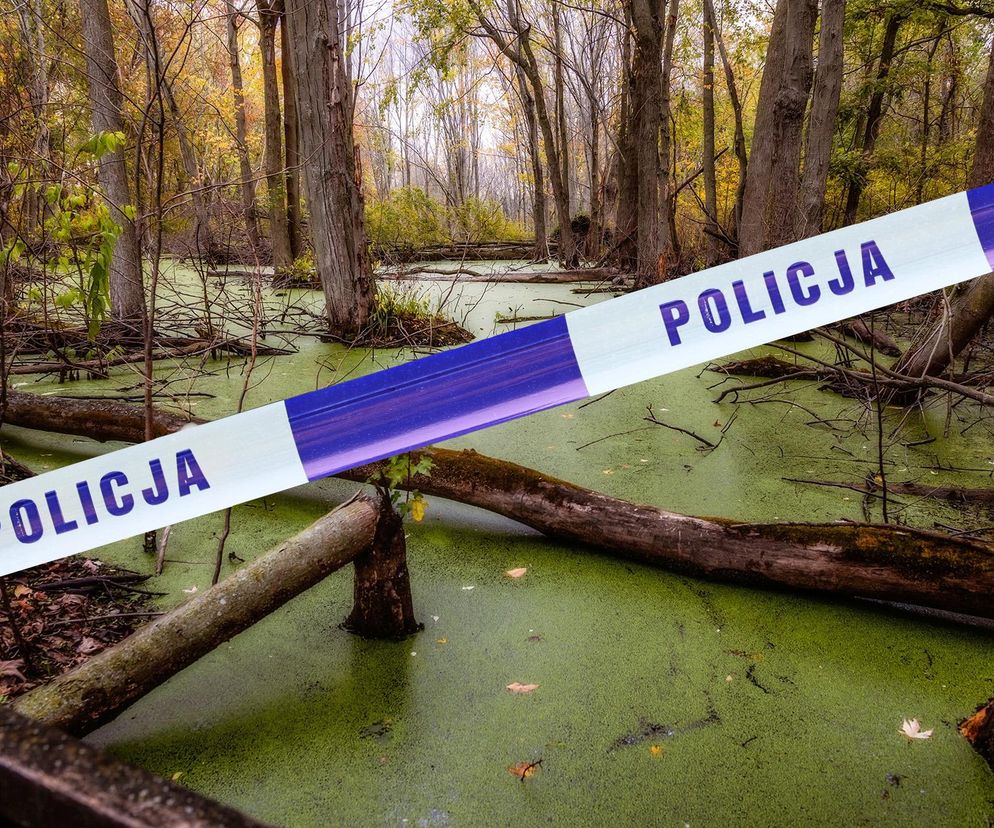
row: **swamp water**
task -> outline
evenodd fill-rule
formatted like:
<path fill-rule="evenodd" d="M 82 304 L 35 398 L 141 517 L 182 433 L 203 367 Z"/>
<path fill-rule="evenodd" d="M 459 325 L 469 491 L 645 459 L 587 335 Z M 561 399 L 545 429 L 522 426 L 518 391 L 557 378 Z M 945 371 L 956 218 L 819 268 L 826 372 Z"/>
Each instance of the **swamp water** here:
<path fill-rule="evenodd" d="M 990 826 L 994 820 L 994 775 L 956 731 L 956 723 L 994 693 L 993 634 L 862 605 L 697 581 L 544 539 L 528 528 L 479 510 L 431 497 L 425 521 L 407 526 L 415 609 L 425 631 L 400 643 L 366 642 L 338 630 L 351 605 L 351 572 L 337 573 L 166 683 L 89 739 L 125 759 L 276 824 L 297 826 L 576 825 L 764 825 L 825 824 Z M 860 404 L 811 387 L 755 391 L 764 405 L 713 404 L 720 375 L 693 369 L 450 441 L 613 494 L 676 511 L 754 521 L 864 519 L 863 498 L 853 491 L 783 482 L 782 477 L 861 481 L 878 463 L 875 418 Z M 990 423 L 977 411 L 954 410 L 946 439 L 944 407 L 908 421 L 888 442 L 884 462 L 892 478 L 978 487 L 991 485 L 994 455 Z M 356 352 L 300 337 L 296 355 L 259 360 L 246 404 L 249 408 L 410 358 L 411 351 Z M 332 479 L 235 508 L 228 549 L 246 559 L 270 548 L 351 494 L 355 485 Z M 505 329 L 495 315 L 541 315 L 604 298 L 579 296 L 563 285 L 449 285 L 420 283 L 425 294 L 448 297 L 448 313 L 481 336 Z M 220 515 L 173 527 L 165 575 L 150 582 L 166 609 L 209 585 Z M 208 363 L 209 377 L 167 363 L 156 370 L 171 390 L 214 394 L 185 401 L 206 418 L 230 414 L 241 390 L 243 360 Z M 5 427 L 3 447 L 39 471 L 112 449 L 92 442 Z M 890 508 L 909 523 L 963 527 L 990 524 L 990 517 L 903 497 Z M 124 368 L 107 380 L 64 385 L 46 379 L 29 385 L 35 393 L 109 394 L 138 381 Z M 152 568 L 135 539 L 100 550 L 103 559 L 144 572 Z M 717 450 L 702 452 L 693 438 L 643 421 L 650 403 L 657 418 L 716 442 L 734 416 Z M 928 741 L 910 741 L 897 731 L 912 716 L 935 731 Z M 266 299 L 315 305 L 316 294 L 294 291 Z M 527 695 L 507 692 L 511 682 L 540 685 Z M 523 780 L 511 770 L 541 762 Z M 519 580 L 503 574 L 516 566 L 528 569 Z M 838 426 L 811 425 L 814 413 Z"/>

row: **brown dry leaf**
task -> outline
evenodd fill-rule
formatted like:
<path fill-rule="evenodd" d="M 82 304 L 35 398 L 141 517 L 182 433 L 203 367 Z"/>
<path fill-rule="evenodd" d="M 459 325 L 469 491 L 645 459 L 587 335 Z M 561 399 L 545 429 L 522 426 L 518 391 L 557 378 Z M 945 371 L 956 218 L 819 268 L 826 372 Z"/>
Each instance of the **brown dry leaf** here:
<path fill-rule="evenodd" d="M 514 682 L 506 686 L 506 689 L 512 693 L 517 694 L 525 694 L 530 693 L 537 689 L 541 685 L 535 684 L 523 684 L 518 682 Z"/>
<path fill-rule="evenodd" d="M 13 589 L 13 594 L 15 598 L 21 598 L 32 593 L 32 589 L 28 586 L 24 584 L 19 584 Z"/>
<path fill-rule="evenodd" d="M 525 575 L 527 571 L 527 567 L 519 567 L 512 569 L 508 570 L 505 574 L 509 577 L 515 579 L 520 578 Z"/>
<path fill-rule="evenodd" d="M 511 774 L 522 780 L 530 777 L 536 774 L 541 760 L 538 762 L 519 762 L 512 766 L 507 766 L 507 771 Z"/>
<path fill-rule="evenodd" d="M 20 670 L 25 666 L 23 660 L 19 659 L 0 661 L 0 677 L 7 676 L 19 679 L 21 681 L 28 681 Z"/>
<path fill-rule="evenodd" d="M 654 744 L 649 747 L 649 752 L 653 757 L 657 757 L 663 754 L 664 750 L 663 746 L 656 744 Z"/>

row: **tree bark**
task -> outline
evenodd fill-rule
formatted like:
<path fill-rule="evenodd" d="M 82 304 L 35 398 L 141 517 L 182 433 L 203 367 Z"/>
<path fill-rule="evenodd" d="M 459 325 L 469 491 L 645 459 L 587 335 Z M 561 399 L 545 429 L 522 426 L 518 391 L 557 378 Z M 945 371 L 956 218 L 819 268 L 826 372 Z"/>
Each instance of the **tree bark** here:
<path fill-rule="evenodd" d="M 306 157 L 305 180 L 315 261 L 326 301 L 326 312 L 331 332 L 342 339 L 353 340 L 360 334 L 373 307 L 375 290 L 366 234 L 359 164 L 353 136 L 353 91 L 349 63 L 344 51 L 344 19 L 338 0 L 315 1 L 289 0 L 285 10 L 294 67 L 298 68 L 297 103 L 301 157 Z"/>
<path fill-rule="evenodd" d="M 114 323 L 133 335 L 140 335 L 145 311 L 145 302 L 141 254 L 134 222 L 122 210 L 132 204 L 125 163 L 124 148 L 119 148 L 100 158 L 98 176 L 113 219 L 122 228 L 115 246 L 109 274 L 111 312 Z M 123 100 L 118 81 L 118 72 L 107 0 L 80 0 L 93 133 L 110 132 L 123 132 L 122 109 Z"/>
<path fill-rule="evenodd" d="M 282 120 L 276 70 L 275 43 L 276 31 L 281 12 L 278 0 L 256 0 L 259 18 L 261 61 L 263 78 L 265 147 L 263 163 L 267 186 L 268 211 L 270 222 L 270 237 L 274 267 L 278 271 L 290 269 L 293 261 L 287 218 L 286 195 L 286 179 L 282 156 Z"/>
<path fill-rule="evenodd" d="M 843 34 L 846 0 L 822 0 L 821 27 L 819 38 L 818 65 L 815 73 L 811 107 L 805 146 L 803 173 L 800 186 L 797 239 L 818 235 L 822 230 L 826 191 L 836 117 L 838 112 L 844 67 Z"/>
<path fill-rule="evenodd" d="M 704 6 L 711 30 L 714 34 L 723 69 L 730 104 L 732 108 L 735 123 L 734 144 L 734 152 L 738 162 L 739 172 L 731 230 L 728 235 L 736 250 L 738 234 L 742 223 L 742 213 L 748 174 L 748 161 L 743 122 L 743 109 L 737 91 L 734 73 L 720 32 L 717 28 L 713 0 L 704 0 Z"/>
<path fill-rule="evenodd" d="M 399 639 L 413 634 L 423 628 L 415 619 L 406 554 L 406 541 L 402 519 L 393 506 L 387 493 L 381 492 L 379 498 L 379 511 L 374 538 L 368 548 L 355 558 L 354 604 L 349 616 L 343 625 L 346 630 L 362 637 L 380 639 Z"/>
<path fill-rule="evenodd" d="M 861 197 L 866 185 L 870 164 L 880 130 L 883 116 L 886 85 L 894 55 L 897 36 L 901 25 L 906 18 L 904 13 L 894 11 L 887 18 L 876 77 L 867 111 L 861 147 L 862 158 L 859 167 L 848 188 L 843 220 L 844 225 L 855 223 Z"/>
<path fill-rule="evenodd" d="M 302 255 L 304 242 L 301 212 L 300 159 L 298 126 L 296 69 L 293 63 L 293 56 L 284 12 L 280 20 L 281 50 L 281 72 L 283 85 L 284 103 L 283 119 L 285 146 L 287 222 L 290 251 L 293 261 Z"/>
<path fill-rule="evenodd" d="M 161 683 L 345 565 L 373 543 L 379 509 L 371 500 L 360 498 L 341 506 L 286 542 L 236 571 L 228 578 L 147 625 L 116 646 L 102 652 L 79 667 L 20 697 L 13 705 L 18 712 L 78 736 L 89 732 L 110 720 Z"/>
<path fill-rule="evenodd" d="M 813 36 L 817 10 L 817 0 L 778 0 L 760 91 L 739 236 L 739 256 L 747 256 L 794 240 L 798 191 L 800 185 L 799 170 L 804 118 L 811 86 Z"/>
<path fill-rule="evenodd" d="M 702 79 L 703 113 L 703 166 L 705 221 L 705 261 L 707 268 L 715 265 L 719 259 L 719 226 L 717 214 L 717 187 L 715 153 L 714 65 L 715 61 L 714 44 L 715 34 L 706 1 L 704 7 L 702 30 L 703 34 L 703 75 Z"/>
<path fill-rule="evenodd" d="M 232 0 L 225 0 L 227 46 L 232 80 L 232 90 L 234 103 L 237 152 L 239 162 L 240 190 L 243 217 L 247 238 L 254 254 L 258 257 L 260 250 L 260 237 L 256 212 L 255 187 L 248 150 L 247 129 L 238 37 L 237 16 Z"/>
<path fill-rule="evenodd" d="M 905 356 L 894 369 L 899 372 L 913 377 L 942 375 L 994 314 L 994 274 L 988 274 L 954 289 L 938 321 L 919 337 L 919 343 L 906 351 Z M 994 182 L 994 49 L 992 49 L 985 84 L 984 95 L 976 137 L 973 166 L 968 180 L 968 187 L 975 188 Z"/>

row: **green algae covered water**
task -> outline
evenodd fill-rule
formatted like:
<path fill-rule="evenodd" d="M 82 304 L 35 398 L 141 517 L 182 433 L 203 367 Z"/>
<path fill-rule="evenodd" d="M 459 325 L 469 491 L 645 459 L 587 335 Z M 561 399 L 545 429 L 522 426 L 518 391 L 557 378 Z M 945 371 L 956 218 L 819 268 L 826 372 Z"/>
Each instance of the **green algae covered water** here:
<path fill-rule="evenodd" d="M 297 826 L 574 825 L 990 825 L 994 819 L 994 775 L 957 733 L 956 723 L 994 693 L 994 636 L 988 631 L 902 615 L 882 608 L 701 582 L 547 540 L 516 523 L 467 507 L 432 498 L 424 523 L 409 525 L 409 563 L 421 633 L 403 642 L 366 642 L 337 629 L 351 606 L 351 575 L 338 573 L 178 675 L 89 738 L 117 755 L 276 824 Z M 859 404 L 810 388 L 756 392 L 761 405 L 713 404 L 721 376 L 694 370 L 619 391 L 593 403 L 568 406 L 453 441 L 614 494 L 681 512 L 757 520 L 814 520 L 879 518 L 879 508 L 853 491 L 785 482 L 784 477 L 858 482 L 878 467 L 876 422 Z M 975 486 L 989 485 L 994 455 L 988 423 L 972 411 L 938 409 L 901 424 L 889 417 L 883 465 L 893 479 Z M 228 548 L 245 559 L 266 550 L 351 494 L 355 486 L 334 479 L 236 508 Z M 300 339 L 297 354 L 264 362 L 247 400 L 250 407 L 411 357 L 410 352 L 359 353 Z M 482 336 L 495 330 L 495 316 L 558 313 L 592 299 L 553 285 L 463 285 L 449 297 L 456 316 Z M 220 517 L 210 516 L 173 528 L 165 574 L 155 582 L 165 608 L 208 586 Z M 4 428 L 4 448 L 40 470 L 114 447 Z M 216 395 L 186 400 L 203 417 L 229 413 L 241 387 L 240 363 L 216 363 L 211 376 L 188 379 L 189 389 Z M 974 526 L 992 522 L 989 516 L 901 497 L 889 506 L 893 515 L 918 525 Z M 32 383 L 33 392 L 108 393 L 135 381 L 124 373 L 104 381 L 72 384 Z M 100 551 L 105 560 L 149 570 L 136 539 Z M 695 438 L 645 422 L 648 405 L 658 419 L 721 445 L 707 452 Z M 933 732 L 929 740 L 909 740 L 898 729 L 911 717 Z M 161 366 L 159 376 L 183 388 L 183 367 Z M 513 683 L 538 686 L 525 693 L 509 692 Z"/>

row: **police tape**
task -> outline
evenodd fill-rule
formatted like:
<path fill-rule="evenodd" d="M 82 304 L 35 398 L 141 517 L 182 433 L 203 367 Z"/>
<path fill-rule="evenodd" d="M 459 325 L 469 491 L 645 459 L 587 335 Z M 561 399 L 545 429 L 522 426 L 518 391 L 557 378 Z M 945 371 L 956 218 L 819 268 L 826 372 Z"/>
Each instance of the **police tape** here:
<path fill-rule="evenodd" d="M 281 491 L 407 450 L 628 385 L 917 296 L 994 271 L 994 189 L 993 185 L 948 197 L 713 268 L 448 351 L 136 445 L 0 488 L 0 576 Z"/>

